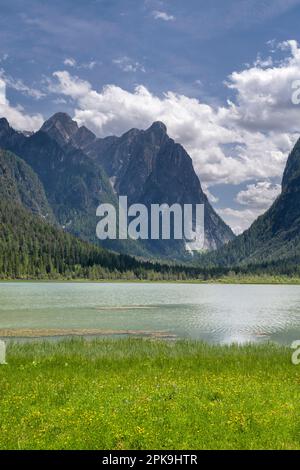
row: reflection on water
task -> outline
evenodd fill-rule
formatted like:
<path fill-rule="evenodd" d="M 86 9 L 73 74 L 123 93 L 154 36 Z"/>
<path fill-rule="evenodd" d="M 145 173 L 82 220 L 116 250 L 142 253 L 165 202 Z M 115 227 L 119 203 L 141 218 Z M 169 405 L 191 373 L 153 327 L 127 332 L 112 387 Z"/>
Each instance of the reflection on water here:
<path fill-rule="evenodd" d="M 300 339 L 300 286 L 232 285 L 163 284 L 69 283 L 0 283 L 0 331 L 6 329 L 61 329 L 122 331 L 126 330 L 163 333 L 183 338 L 199 339 L 215 343 L 232 343 L 259 342 L 271 340 L 287 344 L 296 339 Z"/>

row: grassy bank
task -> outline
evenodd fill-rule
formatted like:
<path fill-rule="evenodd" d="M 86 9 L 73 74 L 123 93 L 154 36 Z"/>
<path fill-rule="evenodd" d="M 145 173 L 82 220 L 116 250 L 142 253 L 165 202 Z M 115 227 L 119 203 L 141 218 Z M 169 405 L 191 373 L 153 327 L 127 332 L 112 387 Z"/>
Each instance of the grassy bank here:
<path fill-rule="evenodd" d="M 0 283 L 21 282 L 59 283 L 71 282 L 72 283 L 125 283 L 148 284 L 148 283 L 169 284 L 233 284 L 278 285 L 300 285 L 300 278 L 298 277 L 282 275 L 274 275 L 263 274 L 259 275 L 231 275 L 220 277 L 214 277 L 207 279 L 196 279 L 176 280 L 168 279 L 170 280 L 159 279 L 155 280 L 139 279 L 102 279 L 70 278 L 66 277 L 56 278 L 38 278 L 36 279 L 32 278 L 15 279 L 9 278 L 0 278 Z"/>
<path fill-rule="evenodd" d="M 0 449 L 231 449 L 300 449 L 300 368 L 291 364 L 291 350 L 271 345 L 238 347 L 214 347 L 194 342 L 171 342 L 131 339 L 119 340 L 107 339 L 88 342 L 79 339 L 67 341 L 13 344 L 8 347 L 8 365 L 0 367 Z"/>

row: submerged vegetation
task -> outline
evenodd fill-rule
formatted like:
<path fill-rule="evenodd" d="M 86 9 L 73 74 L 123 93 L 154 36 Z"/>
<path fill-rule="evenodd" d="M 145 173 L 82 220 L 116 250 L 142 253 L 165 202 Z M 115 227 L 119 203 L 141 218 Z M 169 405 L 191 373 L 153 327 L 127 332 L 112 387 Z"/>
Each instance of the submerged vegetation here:
<path fill-rule="evenodd" d="M 122 340 L 107 339 L 88 341 L 78 339 L 58 342 L 41 342 L 9 345 L 7 357 L 8 365 L 0 367 L 0 449 L 300 449 L 299 419 L 300 406 L 299 397 L 299 369 L 291 364 L 291 355 L 288 349 L 269 344 L 264 346 L 224 347 L 186 341 L 154 341 L 130 338 Z"/>

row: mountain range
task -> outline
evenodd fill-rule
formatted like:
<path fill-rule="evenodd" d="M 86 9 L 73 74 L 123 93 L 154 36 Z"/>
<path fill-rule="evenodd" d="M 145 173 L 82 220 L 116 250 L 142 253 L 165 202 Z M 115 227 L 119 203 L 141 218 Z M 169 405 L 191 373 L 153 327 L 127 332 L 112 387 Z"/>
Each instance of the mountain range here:
<path fill-rule="evenodd" d="M 43 124 L 38 132 L 31 134 L 19 132 L 13 129 L 5 118 L 0 120 L 0 200 L 22 207 L 57 230 L 64 230 L 83 240 L 99 244 L 94 232 L 97 224 L 96 209 L 101 202 L 109 202 L 117 207 L 119 195 L 127 195 L 129 204 L 142 203 L 148 206 L 155 203 L 205 204 L 205 247 L 207 251 L 191 259 L 185 248 L 185 241 L 163 240 L 148 241 L 118 240 L 104 242 L 104 247 L 114 251 L 137 256 L 147 259 L 163 259 L 190 262 L 203 269 L 227 268 L 257 266 L 297 266 L 300 262 L 300 138 L 289 156 L 283 176 L 281 193 L 267 212 L 258 218 L 249 229 L 237 237 L 215 212 L 202 189 L 200 181 L 193 168 L 192 160 L 182 146 L 168 136 L 166 126 L 160 122 L 155 122 L 146 130 L 131 129 L 120 137 L 113 136 L 98 138 L 86 126 L 81 127 L 65 113 L 57 113 Z"/>
<path fill-rule="evenodd" d="M 127 195 L 129 204 L 142 203 L 148 207 L 152 204 L 205 204 L 205 247 L 208 251 L 217 249 L 235 238 L 233 232 L 213 209 L 202 189 L 200 181 L 193 168 L 192 160 L 183 147 L 168 136 L 166 126 L 160 122 L 154 122 L 148 130 L 131 129 L 120 137 L 111 136 L 104 138 L 98 138 L 84 126 L 80 126 L 65 113 L 57 113 L 45 122 L 38 132 L 31 134 L 19 132 L 13 129 L 5 118 L 0 119 L 0 148 L 8 150 L 18 157 L 10 157 L 12 167 L 21 166 L 24 171 L 34 171 L 36 186 L 43 195 L 38 198 L 39 210 L 50 221 L 84 240 L 97 243 L 95 232 L 97 222 L 96 209 L 100 203 L 108 202 L 117 207 L 119 195 Z M 103 245 L 115 251 L 132 254 L 148 258 L 164 258 L 182 260 L 189 260 L 190 256 L 187 251 L 185 240 L 106 240 Z M 39 212 L 32 202 L 24 205 L 32 210 Z M 10 180 L 16 172 L 11 167 Z"/>
<path fill-rule="evenodd" d="M 57 222 L 46 197 L 45 192 L 38 177 L 29 165 L 9 151 L 0 150 L 0 279 L 97 279 L 120 279 L 177 280 L 194 278 L 203 273 L 193 266 L 181 266 L 174 263 L 158 263 L 138 260 L 134 257 L 122 254 L 116 254 L 92 243 L 88 243 L 62 229 Z"/>

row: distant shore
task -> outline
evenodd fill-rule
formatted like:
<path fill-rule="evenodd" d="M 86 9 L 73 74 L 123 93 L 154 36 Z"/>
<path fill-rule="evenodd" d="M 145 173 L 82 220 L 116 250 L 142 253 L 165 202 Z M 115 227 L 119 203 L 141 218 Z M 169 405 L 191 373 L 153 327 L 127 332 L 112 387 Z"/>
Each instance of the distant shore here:
<path fill-rule="evenodd" d="M 270 285 L 300 285 L 300 278 L 296 277 L 282 276 L 271 276 L 267 275 L 253 276 L 238 276 L 225 276 L 220 278 L 202 279 L 172 280 L 167 280 L 129 279 L 87 279 L 83 278 L 73 279 L 68 278 L 38 279 L 0 279 L 0 283 L 94 283 L 96 284 L 101 283 L 113 283 L 117 284 L 120 283 L 124 284 L 128 283 L 147 284 L 223 284 Z"/>

